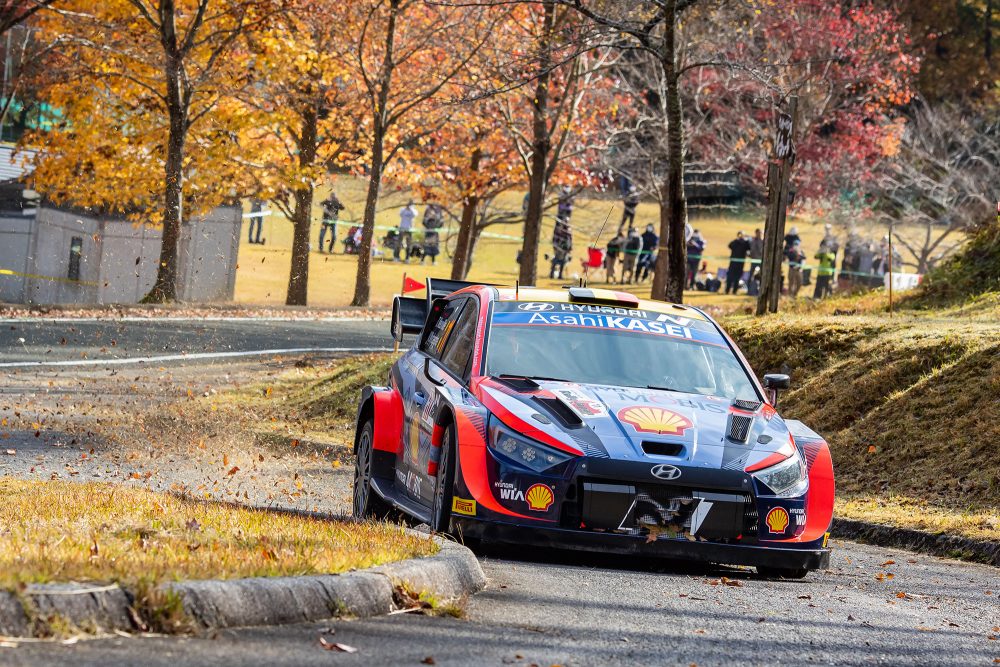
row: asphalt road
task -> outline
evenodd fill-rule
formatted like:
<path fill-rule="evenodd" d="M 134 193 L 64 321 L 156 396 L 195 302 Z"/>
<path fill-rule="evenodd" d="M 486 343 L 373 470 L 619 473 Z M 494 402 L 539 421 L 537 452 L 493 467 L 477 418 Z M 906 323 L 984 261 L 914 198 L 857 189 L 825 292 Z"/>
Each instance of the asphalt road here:
<path fill-rule="evenodd" d="M 803 582 L 766 581 L 741 570 L 711 569 L 529 549 L 481 553 L 489 588 L 469 601 L 464 619 L 428 617 L 408 613 L 373 619 L 221 631 L 204 638 L 114 637 L 63 644 L 56 642 L 21 642 L 14 648 L 0 648 L 0 665 L 240 665 L 501 665 L 768 665 L 772 664 L 899 665 L 987 665 L 1000 660 L 1000 625 L 1000 569 L 835 540 L 831 570 L 813 573 Z M 147 322 L 21 322 L 0 324 L 0 364 L 44 362 L 58 365 L 0 367 L 5 397 L 21 405 L 43 400 L 54 377 L 66 393 L 74 391 L 68 379 L 90 375 L 98 389 L 115 380 L 108 359 L 159 359 L 145 362 L 189 378 L 249 371 L 256 357 L 221 357 L 220 353 L 307 348 L 324 349 L 388 347 L 385 322 L 185 321 Z M 339 475 L 323 493 L 332 500 L 324 509 L 344 511 L 337 503 L 349 503 L 350 475 Z M 80 458 L 72 449 L 38 444 L 30 464 L 37 467 L 36 454 L 44 450 L 49 468 L 64 465 L 59 456 Z M 321 637 L 357 648 L 350 654 L 324 650 L 317 641 Z M 97 456 L 94 471 L 104 473 L 107 464 Z M 92 474 L 77 461 L 80 477 Z M 63 362 L 90 362 L 80 367 Z"/>

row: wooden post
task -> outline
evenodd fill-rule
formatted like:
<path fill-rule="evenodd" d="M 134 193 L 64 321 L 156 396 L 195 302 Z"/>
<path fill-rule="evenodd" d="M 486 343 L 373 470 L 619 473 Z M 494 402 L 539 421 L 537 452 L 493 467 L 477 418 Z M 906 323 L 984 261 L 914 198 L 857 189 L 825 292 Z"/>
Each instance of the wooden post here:
<path fill-rule="evenodd" d="M 784 232 L 789 194 L 791 168 L 794 161 L 794 146 L 793 141 L 797 127 L 797 113 L 798 97 L 794 96 L 789 99 L 788 114 L 782 114 L 780 118 L 768 170 L 768 206 L 765 226 L 764 251 L 761 268 L 761 288 L 757 300 L 756 315 L 762 315 L 767 312 L 777 313 L 781 287 L 781 273 Z"/>
<path fill-rule="evenodd" d="M 893 314 L 893 288 L 892 265 L 893 256 L 892 247 L 892 224 L 890 224 L 888 234 L 888 288 L 889 310 L 889 317 L 892 318 Z"/>

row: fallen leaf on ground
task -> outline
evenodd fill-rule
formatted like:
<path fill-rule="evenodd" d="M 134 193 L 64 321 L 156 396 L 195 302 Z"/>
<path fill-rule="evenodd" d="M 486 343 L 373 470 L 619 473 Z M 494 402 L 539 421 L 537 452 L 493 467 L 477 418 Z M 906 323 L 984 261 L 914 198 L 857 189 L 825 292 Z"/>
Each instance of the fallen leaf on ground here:
<path fill-rule="evenodd" d="M 896 561 L 890 559 L 881 564 L 882 567 L 884 567 L 896 564 Z"/>
<path fill-rule="evenodd" d="M 12 456 L 16 455 L 16 450 L 14 449 L 6 449 L 5 452 L 6 455 Z"/>
<path fill-rule="evenodd" d="M 433 665 L 437 664 L 436 663 L 435 659 L 431 656 L 426 656 L 421 662 L 421 664 Z"/>
<path fill-rule="evenodd" d="M 326 650 L 343 652 L 348 653 L 356 653 L 359 649 L 345 644 L 333 642 L 329 642 L 322 637 L 319 637 L 319 642 L 322 648 Z"/>
<path fill-rule="evenodd" d="M 231 476 L 240 471 L 240 468 L 237 466 L 233 466 L 227 473 L 228 476 Z"/>

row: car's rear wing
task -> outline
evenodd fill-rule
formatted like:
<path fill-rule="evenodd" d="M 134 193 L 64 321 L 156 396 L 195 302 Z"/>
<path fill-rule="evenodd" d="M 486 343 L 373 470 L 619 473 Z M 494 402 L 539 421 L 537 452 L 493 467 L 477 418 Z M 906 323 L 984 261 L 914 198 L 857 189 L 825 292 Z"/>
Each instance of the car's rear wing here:
<path fill-rule="evenodd" d="M 398 296 L 394 298 L 390 326 L 391 336 L 397 341 L 401 341 L 405 334 L 421 334 L 434 299 L 442 298 L 467 287 L 481 285 L 487 285 L 487 283 L 463 281 L 435 278 L 426 278 L 426 298 Z"/>

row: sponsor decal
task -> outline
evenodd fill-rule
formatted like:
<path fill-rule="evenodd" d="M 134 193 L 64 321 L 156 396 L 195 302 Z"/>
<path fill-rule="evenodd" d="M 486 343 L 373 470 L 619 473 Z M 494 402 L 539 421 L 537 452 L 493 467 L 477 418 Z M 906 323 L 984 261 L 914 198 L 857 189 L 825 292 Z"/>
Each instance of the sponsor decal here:
<path fill-rule="evenodd" d="M 476 501 L 471 499 L 465 499 L 457 497 L 453 497 L 452 510 L 455 513 L 470 516 L 476 516 Z"/>
<path fill-rule="evenodd" d="M 406 487 L 412 495 L 419 497 L 420 496 L 421 482 L 420 477 L 411 471 L 408 471 L 406 477 Z"/>
<path fill-rule="evenodd" d="M 543 512 L 548 510 L 554 501 L 554 494 L 552 488 L 539 482 L 529 487 L 525 494 L 524 498 L 528 505 L 530 510 Z"/>
<path fill-rule="evenodd" d="M 773 507 L 768 513 L 765 520 L 770 533 L 775 534 L 783 534 L 789 524 L 789 514 L 783 507 Z"/>
<path fill-rule="evenodd" d="M 598 401 L 587 398 L 580 390 L 569 388 L 555 390 L 555 393 L 569 404 L 574 411 L 582 417 L 587 417 L 602 416 L 606 415 L 606 410 L 603 404 Z"/>
<path fill-rule="evenodd" d="M 790 514 L 794 517 L 796 526 L 801 526 L 805 525 L 806 521 L 806 517 L 805 510 L 800 508 L 794 508 L 790 510 Z"/>
<path fill-rule="evenodd" d="M 682 435 L 687 429 L 692 427 L 692 422 L 685 417 L 672 411 L 657 407 L 649 406 L 631 406 L 618 411 L 617 416 L 622 422 L 631 425 L 637 432 L 647 432 L 674 435 Z"/>
<path fill-rule="evenodd" d="M 678 479 L 682 473 L 680 469 L 675 466 L 667 464 L 659 464 L 652 467 L 650 471 L 653 476 L 659 479 L 667 481 Z"/>
<path fill-rule="evenodd" d="M 493 484 L 498 491 L 499 499 L 507 500 L 525 501 L 525 497 L 523 492 L 510 482 L 498 481 Z"/>
<path fill-rule="evenodd" d="M 608 306 L 581 304 L 564 303 L 560 305 L 560 310 L 566 312 L 594 313 L 626 316 L 638 318 L 649 319 L 648 313 L 643 310 Z"/>
<path fill-rule="evenodd" d="M 829 532 L 825 532 L 824 535 L 822 543 L 822 548 L 827 548 L 829 540 L 830 534 Z"/>
<path fill-rule="evenodd" d="M 528 303 L 522 303 L 518 305 L 518 309 L 522 311 L 533 312 L 544 312 L 553 310 L 556 306 L 551 303 L 546 303 L 530 302 Z"/>

